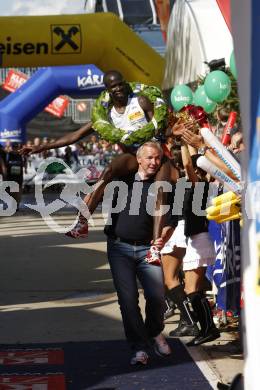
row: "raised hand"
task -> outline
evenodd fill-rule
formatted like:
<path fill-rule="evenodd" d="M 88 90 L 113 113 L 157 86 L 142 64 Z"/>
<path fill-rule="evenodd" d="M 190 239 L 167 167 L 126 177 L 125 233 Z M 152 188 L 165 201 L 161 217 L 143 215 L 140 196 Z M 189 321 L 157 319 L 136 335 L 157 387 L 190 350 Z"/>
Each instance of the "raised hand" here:
<path fill-rule="evenodd" d="M 181 136 L 182 141 L 189 145 L 190 145 L 197 149 L 203 146 L 204 144 L 204 142 L 202 136 L 194 133 L 195 132 L 190 131 L 190 129 L 185 128 Z"/>
<path fill-rule="evenodd" d="M 183 133 L 185 130 L 189 130 L 193 132 L 193 133 L 197 131 L 196 125 L 197 125 L 196 121 L 191 119 L 185 121 L 183 118 L 179 118 L 176 123 L 172 125 L 171 130 L 172 128 L 172 134 L 176 137 L 181 137 Z"/>
<path fill-rule="evenodd" d="M 179 118 L 176 123 L 172 125 L 171 130 L 172 128 L 172 134 L 176 137 L 180 137 L 185 129 L 185 126 L 182 120 L 180 119 L 182 118 Z"/>

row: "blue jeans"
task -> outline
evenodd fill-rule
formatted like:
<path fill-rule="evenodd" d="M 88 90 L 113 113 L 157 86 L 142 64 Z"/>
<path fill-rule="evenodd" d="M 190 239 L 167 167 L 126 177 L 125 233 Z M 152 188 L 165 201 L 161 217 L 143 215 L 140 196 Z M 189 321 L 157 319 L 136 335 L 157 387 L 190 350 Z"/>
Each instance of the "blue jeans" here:
<path fill-rule="evenodd" d="M 144 260 L 150 246 L 135 246 L 112 239 L 108 237 L 107 246 L 108 259 L 110 266 L 121 312 L 126 337 L 131 346 L 135 350 L 144 349 L 151 346 L 151 338 L 156 336 L 163 330 L 164 326 L 165 294 L 162 268 L 154 265 L 149 264 Z M 139 305 L 139 297 L 137 279 L 139 280 L 143 288 L 146 302 L 145 311 L 146 317 L 144 322 Z"/>

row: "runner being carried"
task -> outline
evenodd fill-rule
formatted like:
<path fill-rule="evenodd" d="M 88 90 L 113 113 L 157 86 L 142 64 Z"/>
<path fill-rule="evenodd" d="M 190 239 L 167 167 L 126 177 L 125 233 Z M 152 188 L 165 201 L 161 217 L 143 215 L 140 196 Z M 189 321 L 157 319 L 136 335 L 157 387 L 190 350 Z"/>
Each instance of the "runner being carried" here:
<path fill-rule="evenodd" d="M 124 153 L 114 158 L 112 162 L 105 168 L 100 177 L 95 190 L 84 199 L 88 207 L 90 214 L 94 212 L 97 206 L 102 199 L 106 185 L 115 177 L 122 177 L 137 171 L 138 167 L 135 153 L 140 145 L 156 136 L 160 136 L 165 131 L 167 115 L 167 107 L 165 102 L 161 99 L 155 99 L 154 103 L 144 94 L 135 92 L 135 86 L 138 92 L 138 83 L 133 87 L 131 83 L 126 82 L 120 72 L 114 70 L 107 72 L 104 76 L 104 82 L 106 89 L 97 100 L 93 110 L 94 119 L 78 130 L 72 133 L 68 134 L 53 142 L 34 148 L 30 148 L 24 147 L 21 151 L 22 154 L 38 153 L 48 149 L 56 148 L 74 143 L 96 130 L 100 133 L 101 137 L 120 145 Z M 156 181 L 168 181 L 175 183 L 178 178 L 178 172 L 168 158 L 164 157 L 162 162 L 161 167 L 156 176 Z M 67 235 L 74 238 L 86 237 L 88 233 L 88 221 L 83 215 L 79 215 L 78 221 L 76 225 Z M 155 215 L 155 220 L 153 234 L 153 242 L 161 237 L 162 229 L 164 222 L 164 215 Z M 160 252 L 153 244 L 147 255 L 147 261 L 153 263 L 157 263 L 160 258 Z M 167 193 L 163 192 L 163 188 L 159 186 L 155 210 L 158 210 L 162 204 L 167 204 Z M 164 116 L 160 123 L 155 119 L 155 112 L 158 108 L 163 107 Z M 147 164 L 153 165 L 154 161 L 147 161 Z M 104 119 L 104 111 L 108 116 Z M 99 110 L 101 115 L 99 120 Z M 155 91 L 159 89 L 154 87 Z"/>

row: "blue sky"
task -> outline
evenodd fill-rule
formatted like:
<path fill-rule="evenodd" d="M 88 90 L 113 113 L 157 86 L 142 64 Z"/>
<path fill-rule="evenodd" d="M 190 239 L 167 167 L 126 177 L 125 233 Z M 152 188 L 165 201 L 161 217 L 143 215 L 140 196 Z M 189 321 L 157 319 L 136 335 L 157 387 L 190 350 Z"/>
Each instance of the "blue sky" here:
<path fill-rule="evenodd" d="M 70 14 L 83 13 L 85 0 L 0 0 L 0 16 L 30 15 L 37 15 L 60 14 Z"/>

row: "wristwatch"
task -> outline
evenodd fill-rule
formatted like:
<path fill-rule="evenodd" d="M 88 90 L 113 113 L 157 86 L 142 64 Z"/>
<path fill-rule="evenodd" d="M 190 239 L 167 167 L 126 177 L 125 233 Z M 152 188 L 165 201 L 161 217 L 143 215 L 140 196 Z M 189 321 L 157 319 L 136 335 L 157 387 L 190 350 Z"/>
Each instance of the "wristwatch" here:
<path fill-rule="evenodd" d="M 205 155 L 206 152 L 209 148 L 207 146 L 203 146 L 203 147 L 198 148 L 198 154 L 201 155 Z"/>

